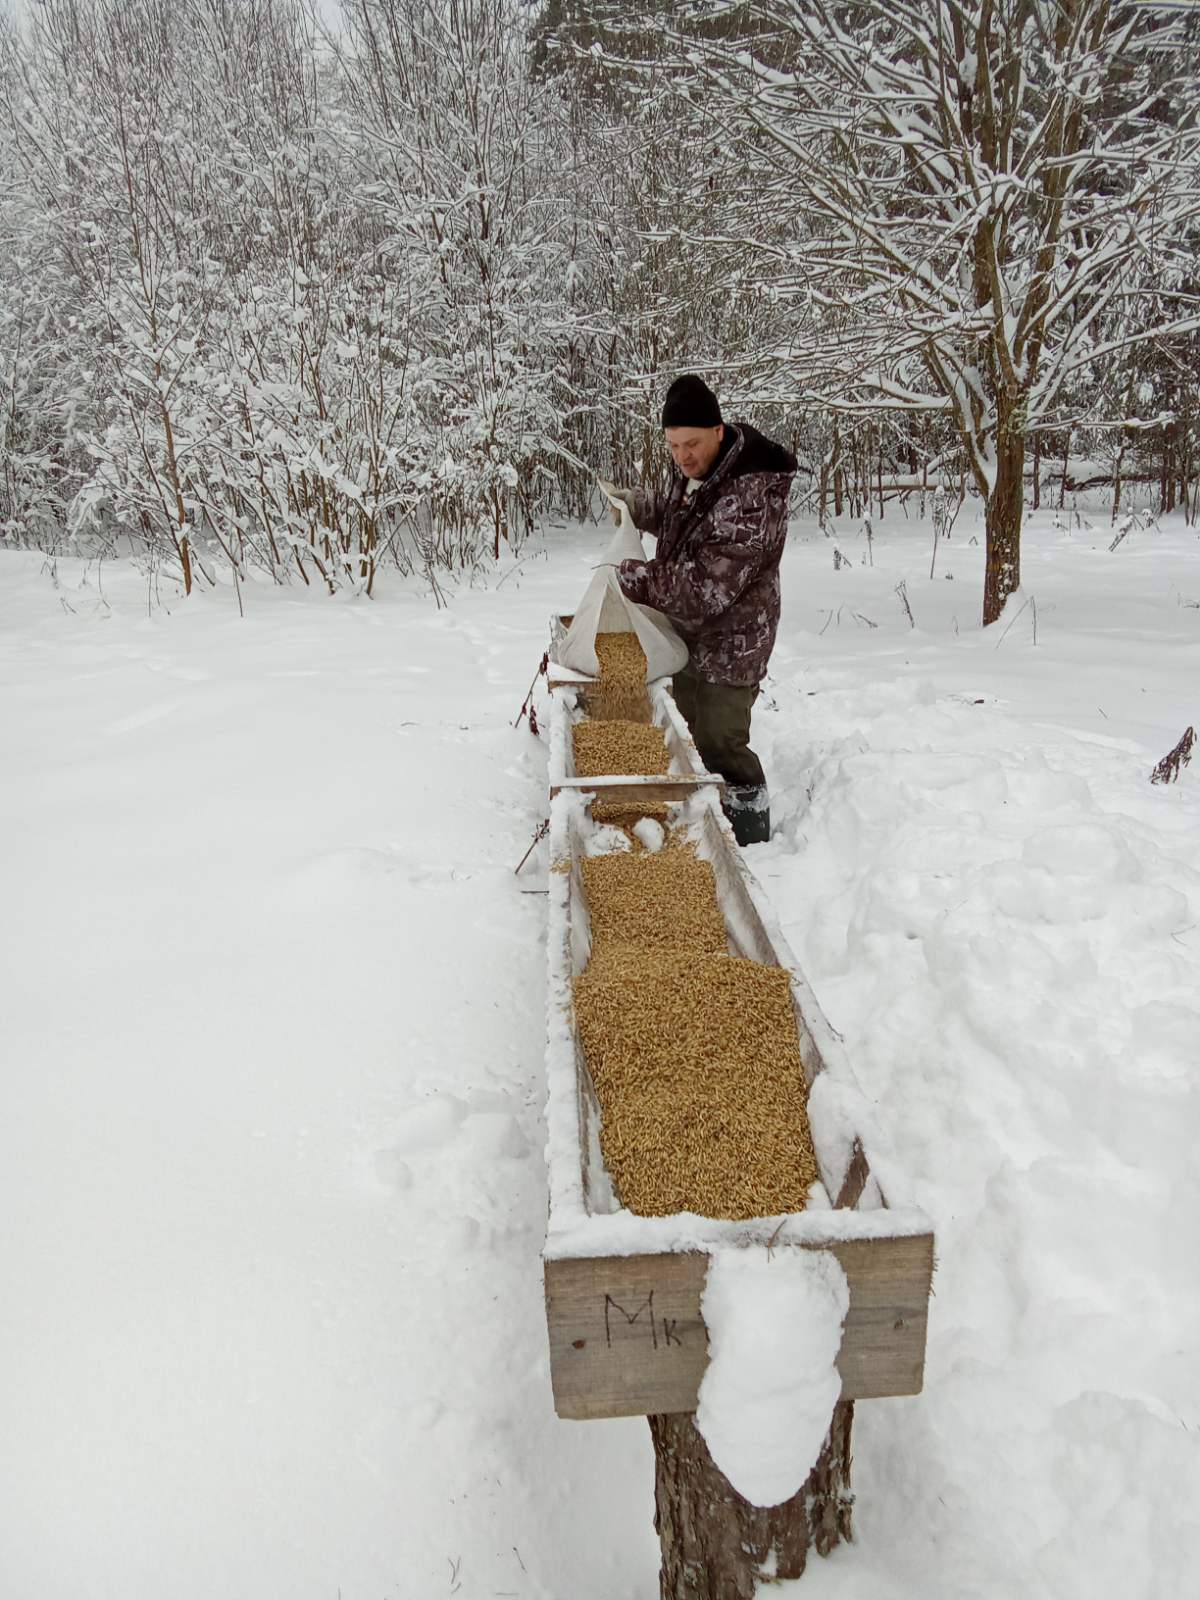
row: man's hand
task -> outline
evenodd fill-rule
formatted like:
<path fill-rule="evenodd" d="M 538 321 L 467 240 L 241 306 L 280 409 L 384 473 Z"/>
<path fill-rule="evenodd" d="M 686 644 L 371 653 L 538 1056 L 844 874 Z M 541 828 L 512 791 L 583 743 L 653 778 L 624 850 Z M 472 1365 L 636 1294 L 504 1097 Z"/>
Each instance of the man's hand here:
<path fill-rule="evenodd" d="M 621 521 L 621 511 L 618 505 L 611 503 L 615 500 L 621 502 L 627 510 L 632 520 L 634 514 L 636 489 L 610 485 L 605 487 L 610 501 L 610 510 L 613 521 L 619 526 Z"/>

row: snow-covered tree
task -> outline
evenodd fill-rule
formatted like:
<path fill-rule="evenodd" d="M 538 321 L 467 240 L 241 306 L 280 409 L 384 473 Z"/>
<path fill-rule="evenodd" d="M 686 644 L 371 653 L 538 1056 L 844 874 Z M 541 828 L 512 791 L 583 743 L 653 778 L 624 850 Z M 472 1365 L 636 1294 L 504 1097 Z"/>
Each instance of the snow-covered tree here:
<path fill-rule="evenodd" d="M 1059 461 L 1073 441 L 1124 478 L 1152 452 L 1166 505 L 1196 479 L 1196 128 L 1189 45 L 1176 13 L 1090 0 L 759 0 L 723 8 L 675 1 L 663 15 L 611 0 L 345 0 L 341 33 L 323 40 L 309 0 L 38 0 L 22 38 L 0 28 L 0 533 L 45 544 L 72 531 L 173 562 L 188 586 L 225 569 L 369 590 L 385 562 L 433 575 L 493 560 L 555 502 L 586 510 L 594 473 L 651 477 L 662 463 L 658 407 L 666 380 L 683 367 L 708 372 L 730 413 L 759 421 L 798 448 L 820 512 L 859 514 L 892 476 L 969 475 L 988 501 L 988 617 L 1018 580 L 1021 482 L 1027 444 Z"/>
<path fill-rule="evenodd" d="M 345 0 L 342 69 L 355 123 L 359 194 L 380 240 L 387 271 L 405 282 L 419 336 L 418 408 L 434 446 L 429 467 L 440 485 L 429 534 L 454 543 L 482 521 L 489 527 L 493 557 L 505 541 L 517 544 L 552 486 L 561 408 L 552 381 L 556 357 L 556 315 L 566 295 L 566 195 L 549 141 L 544 92 L 527 71 L 525 10 L 508 0 Z"/>
<path fill-rule="evenodd" d="M 595 9 L 584 0 L 553 0 L 541 9 L 532 47 L 534 72 L 554 85 L 565 135 L 572 223 L 569 439 L 572 449 L 623 480 L 655 475 L 667 462 L 658 420 L 663 390 L 678 370 L 697 369 L 709 373 L 731 415 L 752 415 L 790 438 L 801 423 L 791 391 L 775 385 L 776 354 L 784 332 L 795 330 L 795 309 L 783 306 L 757 260 L 733 233 L 736 198 L 712 177 L 706 145 L 713 131 L 702 109 L 672 94 L 671 72 L 654 59 L 620 72 L 603 56 Z M 756 236 L 764 246 L 773 236 L 774 220 L 765 212 L 755 219 Z M 638 43 L 652 52 L 656 35 L 652 27 Z M 680 243 L 688 234 L 705 236 L 699 245 Z"/>
<path fill-rule="evenodd" d="M 1184 266 L 1200 206 L 1195 60 L 1175 11 L 1094 0 L 751 0 L 718 10 L 690 2 L 670 8 L 654 57 L 673 66 L 676 93 L 701 103 L 714 128 L 708 171 L 742 196 L 745 250 L 762 253 L 755 213 L 790 219 L 790 239 L 766 245 L 780 291 L 812 313 L 813 341 L 791 355 L 795 382 L 846 409 L 928 408 L 952 417 L 975 485 L 985 500 L 988 553 L 983 617 L 992 622 L 1019 581 L 1025 451 L 1032 430 L 1061 427 L 1086 383 L 1121 350 L 1200 326 L 1196 296 L 1155 292 L 1165 272 Z M 645 39 L 643 13 L 615 4 L 604 13 L 605 53 L 627 67 L 630 39 Z"/>
<path fill-rule="evenodd" d="M 15 177 L 0 201 L 0 228 L 16 242 L 31 233 L 39 265 L 20 278 L 19 255 L 0 264 L 0 277 L 38 302 L 38 316 L 12 293 L 0 318 L 0 374 L 20 402 L 3 465 L 9 501 L 25 504 L 22 483 L 38 460 L 33 419 L 51 415 L 22 373 L 50 371 L 26 333 L 47 328 L 42 301 L 70 319 L 74 385 L 85 401 L 71 421 L 72 471 L 60 477 L 58 511 L 80 537 L 100 536 L 172 561 L 188 589 L 222 566 L 369 590 L 383 560 L 426 572 L 471 566 L 522 534 L 557 485 L 550 471 L 560 411 L 554 391 L 564 211 L 525 69 L 520 15 L 507 4 L 363 9 L 336 49 L 322 44 L 304 0 L 45 0 L 24 42 L 5 47 L 3 159 Z"/>

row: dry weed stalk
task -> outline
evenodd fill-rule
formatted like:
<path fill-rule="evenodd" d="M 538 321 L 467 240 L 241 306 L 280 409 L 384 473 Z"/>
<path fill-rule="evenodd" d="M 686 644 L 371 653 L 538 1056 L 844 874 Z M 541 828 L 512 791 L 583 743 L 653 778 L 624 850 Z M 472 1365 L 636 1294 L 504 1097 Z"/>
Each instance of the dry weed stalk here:
<path fill-rule="evenodd" d="M 1177 781 L 1183 766 L 1189 765 L 1196 738 L 1194 727 L 1189 726 L 1176 745 L 1154 768 L 1150 781 L 1156 784 L 1162 784 Z"/>

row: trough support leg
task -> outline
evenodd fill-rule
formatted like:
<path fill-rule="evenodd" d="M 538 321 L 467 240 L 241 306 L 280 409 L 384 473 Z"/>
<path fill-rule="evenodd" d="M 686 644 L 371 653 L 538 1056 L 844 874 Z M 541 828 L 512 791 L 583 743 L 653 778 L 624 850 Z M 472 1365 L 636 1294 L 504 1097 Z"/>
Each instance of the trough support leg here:
<path fill-rule="evenodd" d="M 852 1400 L 837 1403 L 826 1441 L 811 1474 L 795 1497 L 776 1507 L 762 1509 L 744 1500 L 716 1467 L 691 1413 L 658 1414 L 648 1417 L 656 1456 L 656 1525 L 661 1547 L 660 1600 L 754 1600 L 756 1582 L 767 1576 L 790 1580 L 802 1576 L 811 1549 L 824 1556 L 851 1534 L 852 1495 L 850 1491 Z"/>

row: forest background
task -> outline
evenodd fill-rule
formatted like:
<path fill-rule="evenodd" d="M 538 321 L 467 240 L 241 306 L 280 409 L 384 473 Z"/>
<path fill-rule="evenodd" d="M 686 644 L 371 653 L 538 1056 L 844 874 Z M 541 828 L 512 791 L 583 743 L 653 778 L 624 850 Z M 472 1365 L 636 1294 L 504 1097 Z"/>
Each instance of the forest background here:
<path fill-rule="evenodd" d="M 1200 133 L 1200 12 L 1180 3 L 1111 5 L 1102 0 L 942 0 L 632 6 L 600 0 L 345 0 L 337 11 L 296 0 L 38 0 L 0 30 L 0 532 L 9 546 L 133 555 L 195 587 L 257 576 L 371 593 L 383 572 L 419 573 L 437 595 L 446 573 L 481 573 L 550 511 L 586 515 L 596 473 L 635 483 L 665 467 L 657 421 L 664 382 L 682 368 L 706 372 L 730 415 L 756 421 L 798 452 L 797 499 L 821 519 L 895 515 L 901 493 L 934 494 L 942 520 L 970 493 L 987 507 L 986 623 L 1018 585 L 1021 510 L 1084 485 L 1110 485 L 1114 523 L 1130 478 L 1152 482 L 1161 508 L 1200 517 Z"/>

